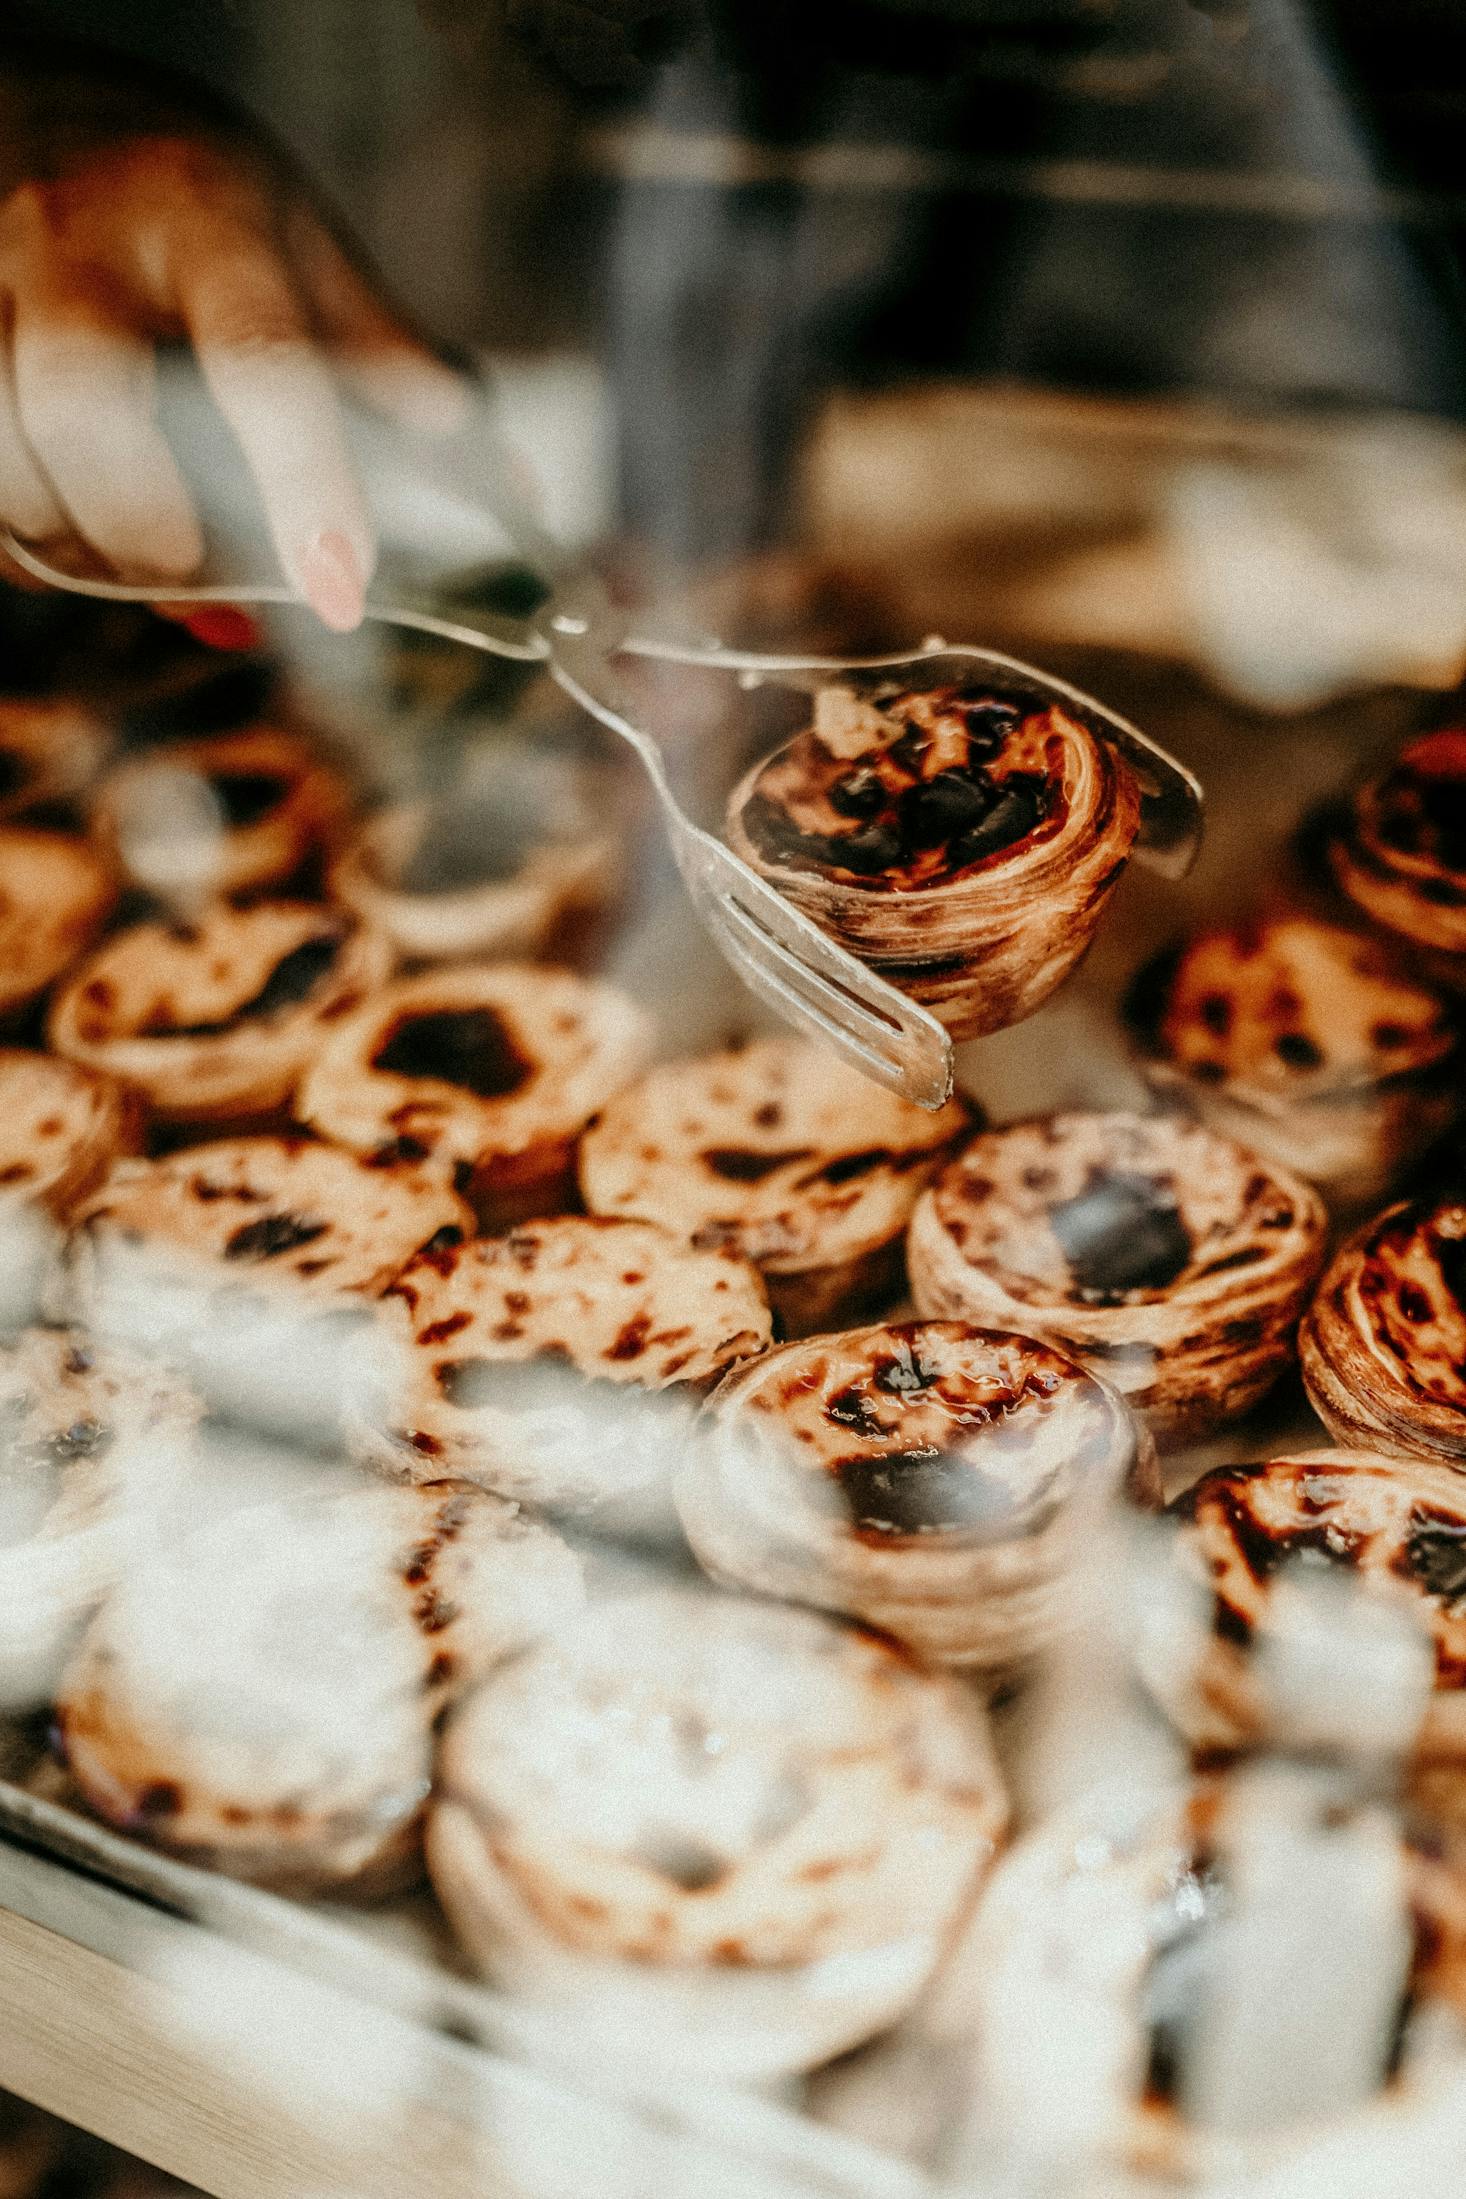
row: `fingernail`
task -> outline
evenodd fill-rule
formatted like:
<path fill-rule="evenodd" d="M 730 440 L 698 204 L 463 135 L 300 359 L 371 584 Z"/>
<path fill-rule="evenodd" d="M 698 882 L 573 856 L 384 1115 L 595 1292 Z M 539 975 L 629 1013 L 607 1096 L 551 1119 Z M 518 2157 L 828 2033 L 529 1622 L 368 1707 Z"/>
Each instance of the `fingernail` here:
<path fill-rule="evenodd" d="M 307 551 L 300 566 L 304 597 L 325 626 L 334 631 L 345 632 L 353 630 L 362 622 L 365 582 L 358 556 L 344 534 L 337 530 L 321 534 Z"/>
<path fill-rule="evenodd" d="M 252 651 L 261 645 L 261 631 L 256 621 L 244 612 L 228 606 L 216 606 L 191 613 L 181 622 L 193 637 L 211 648 L 227 651 Z"/>

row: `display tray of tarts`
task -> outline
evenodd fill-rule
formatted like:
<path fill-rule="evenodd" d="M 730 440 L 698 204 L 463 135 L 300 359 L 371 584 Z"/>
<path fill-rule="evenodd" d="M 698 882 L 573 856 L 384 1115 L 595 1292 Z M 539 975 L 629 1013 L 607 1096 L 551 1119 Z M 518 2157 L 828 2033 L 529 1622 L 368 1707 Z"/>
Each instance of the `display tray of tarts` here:
<path fill-rule="evenodd" d="M 246 1960 L 285 2040 L 350 2004 L 434 2063 L 433 2085 L 490 2086 L 469 2151 L 421 2189 L 568 2191 L 612 2129 L 642 2178 L 649 2147 L 732 2190 L 929 2190 L 950 2062 L 922 2047 L 975 1947 L 987 2067 L 1008 2084 L 1022 2043 L 993 1981 L 1027 1974 L 1036 1898 L 1081 1904 L 1063 1828 L 1025 1816 L 1024 1701 L 1077 1626 L 1073 1583 L 1110 1520 L 1170 1516 L 1175 1567 L 1213 1598 L 1183 1651 L 1136 1653 L 1134 1689 L 1214 1782 L 1266 1724 L 1252 1656 L 1276 1577 L 1299 1554 L 1408 1590 L 1436 1646 L 1436 1685 L 1407 1769 L 1411 1792 L 1455 1824 L 1466 1757 L 1466 1497 L 1466 1175 L 1456 1173 L 1463 977 L 1449 934 L 1466 750 L 1435 733 L 1344 788 L 1322 858 L 1292 792 L 1251 825 L 1251 876 L 1122 884 L 1139 808 L 1129 766 L 1082 725 L 978 691 L 853 697 L 832 680 L 796 737 L 745 775 L 728 808 L 732 844 L 967 1037 L 956 1094 L 928 1113 L 766 1024 L 661 896 L 620 911 L 605 790 L 533 759 L 496 809 L 495 779 L 382 802 L 332 743 L 283 720 L 126 750 L 67 716 L 65 774 L 17 717 L 16 764 L 45 794 L 0 822 L 4 1043 L 0 1050 L 0 1827 L 0 1897 L 22 1922 L 143 1970 L 179 1929 Z M 1209 1786 L 1138 1838 L 1125 1899 L 1195 1871 Z M 1107 2174 L 1152 2174 L 1179 2097 L 1146 2081 L 1108 2125 Z M 368 2113 L 320 2188 L 418 2190 Z M 1243 741 L 1191 755 L 1221 820 L 1249 781 Z M 179 2172 L 234 2190 L 202 2138 Z M 578 2167 L 545 2142 L 556 2116 L 582 2131 Z M 1420 1994 L 1454 2008 L 1455 1973 L 1437 1961 Z M 90 1886 L 68 1909 L 58 1866 Z"/>

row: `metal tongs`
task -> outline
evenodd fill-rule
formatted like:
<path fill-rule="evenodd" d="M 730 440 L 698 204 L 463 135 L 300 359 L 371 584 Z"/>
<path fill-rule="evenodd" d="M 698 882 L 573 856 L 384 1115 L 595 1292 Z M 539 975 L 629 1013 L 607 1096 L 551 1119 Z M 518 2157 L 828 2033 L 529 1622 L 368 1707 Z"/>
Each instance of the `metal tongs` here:
<path fill-rule="evenodd" d="M 1195 777 L 1127 721 L 1062 681 L 998 653 L 928 641 L 912 654 L 875 659 L 803 658 L 728 650 L 713 642 L 632 630 L 587 569 L 570 564 L 514 487 L 510 456 L 485 408 L 463 434 L 448 440 L 420 437 L 353 411 L 349 423 L 352 446 L 378 529 L 381 559 L 366 600 L 366 619 L 427 633 L 503 657 L 542 664 L 567 695 L 633 748 L 655 790 L 679 872 L 701 921 L 740 978 L 778 1013 L 837 1049 L 859 1069 L 926 1109 L 939 1108 L 953 1090 L 953 1041 L 935 1017 L 840 946 L 718 839 L 689 819 L 673 791 L 662 749 L 633 713 L 617 674 L 618 658 L 643 658 L 731 676 L 744 691 L 767 681 L 812 692 L 832 677 L 933 686 L 989 678 L 1003 691 L 1061 705 L 1126 754 L 1143 792 L 1140 846 L 1152 864 L 1178 877 L 1189 867 L 1199 841 L 1201 793 Z M 0 528 L 4 548 L 30 574 L 57 587 L 114 601 L 298 604 L 263 533 L 257 500 L 200 396 L 180 404 L 175 397 L 165 424 L 197 496 L 211 552 L 202 577 L 183 586 L 106 579 L 67 568 Z M 535 570 L 549 590 L 539 608 L 522 618 L 455 604 L 454 581 L 489 555 L 506 553 Z"/>

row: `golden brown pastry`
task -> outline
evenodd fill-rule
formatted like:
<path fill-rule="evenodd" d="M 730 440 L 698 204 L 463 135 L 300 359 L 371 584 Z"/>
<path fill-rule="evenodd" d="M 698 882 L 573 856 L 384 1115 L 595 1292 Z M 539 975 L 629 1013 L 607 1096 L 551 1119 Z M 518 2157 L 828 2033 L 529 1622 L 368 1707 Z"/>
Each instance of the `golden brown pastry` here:
<path fill-rule="evenodd" d="M 589 1511 L 597 1522 L 655 1527 L 671 1516 L 667 1492 L 673 1460 L 686 1434 L 685 1421 L 662 1408 L 687 1405 L 735 1365 L 767 1348 L 772 1324 L 758 1271 L 727 1248 L 698 1252 L 652 1223 L 564 1217 L 518 1225 L 506 1235 L 430 1250 L 399 1275 L 383 1305 L 401 1343 L 352 1429 L 361 1455 L 392 1476 L 421 1480 L 455 1474 L 533 1504 Z"/>
<path fill-rule="evenodd" d="M 98 766 L 108 741 L 105 729 L 91 713 L 75 702 L 28 697 L 0 699 L 0 819 L 12 819 L 42 804 L 64 800 L 84 786 Z"/>
<path fill-rule="evenodd" d="M 1178 1441 L 1245 1411 L 1262 1396 L 1293 1358 L 1296 1325 L 1325 1255 L 1326 1220 L 1319 1196 L 1302 1182 L 1209 1130 L 1170 1118 L 1116 1112 L 1060 1115 L 983 1134 L 973 1141 L 917 1206 L 907 1251 L 913 1294 L 922 1314 L 1013 1329 L 1042 1337 L 1103 1375 L 1121 1391 L 1162 1440 Z"/>
<path fill-rule="evenodd" d="M 1407 1203 L 1393 1207 L 1356 1234 L 1336 1255 L 1322 1281 L 1300 1331 L 1300 1358 L 1304 1380 L 1315 1408 L 1338 1442 L 1404 1456 L 1466 1463 L 1466 1205 L 1450 1201 L 1436 1206 Z"/>
<path fill-rule="evenodd" d="M 1345 823 L 1329 840 L 1328 855 L 1337 882 L 1349 899 L 1372 921 L 1420 951 L 1435 974 L 1458 986 L 1466 977 L 1466 726 L 1432 731 L 1408 744 L 1388 771 L 1355 794 Z"/>
<path fill-rule="evenodd" d="M 119 1076 L 143 1091 L 155 1112 L 173 1119 L 208 1121 L 267 1114 L 284 1105 L 333 1024 L 384 981 L 392 961 L 390 945 L 345 913 L 294 902 L 263 902 L 242 910 L 216 904 L 195 924 L 146 921 L 116 935 L 76 971 L 51 1006 L 48 1036 L 59 1053 Z"/>
<path fill-rule="evenodd" d="M 55 1708 L 59 1742 L 79 1794 L 99 1816 L 185 1858 L 283 1889 L 307 1893 L 351 1881 L 375 1891 L 413 1875 L 431 1775 L 432 1721 L 500 1658 L 567 1617 L 582 1597 L 580 1563 L 550 1528 L 524 1520 L 514 1506 L 471 1486 L 446 1482 L 420 1487 L 364 1485 L 269 1499 L 231 1509 L 165 1539 L 135 1560 L 86 1633 L 64 1676 Z"/>
<path fill-rule="evenodd" d="M 79 1625 L 126 1568 L 178 1514 L 178 1490 L 189 1467 L 203 1405 L 173 1373 L 135 1354 L 99 1346 L 79 1331 L 36 1327 L 0 1349 L 0 1700 L 8 1709 L 31 1708 L 48 1700 Z"/>
<path fill-rule="evenodd" d="M 1191 1741 L 1204 1748 L 1235 1748 L 1265 1732 L 1264 1706 L 1252 1667 L 1251 1649 L 1267 1628 L 1269 1600 L 1282 1568 L 1289 1565 L 1347 1567 L 1373 1590 L 1410 1599 L 1435 1648 L 1437 1684 L 1417 1745 L 1423 1756 L 1448 1756 L 1466 1771 L 1466 1543 L 1466 1481 L 1444 1464 L 1338 1449 L 1318 1449 L 1255 1463 L 1213 1468 L 1171 1505 L 1169 1514 L 1181 1524 L 1179 1561 L 1205 1582 L 1212 1599 L 1212 1632 L 1183 1670 L 1170 1660 L 1145 1666 L 1145 1677 Z"/>
<path fill-rule="evenodd" d="M 473 957 L 570 959 L 573 945 L 604 911 L 616 885 L 615 843 L 578 804 L 565 815 L 521 819 L 518 834 L 505 835 L 503 779 L 496 784 L 493 810 L 470 808 L 461 816 L 420 803 L 398 805 L 368 819 L 331 868 L 330 881 L 334 895 L 388 935 L 405 960 L 427 962 Z"/>
<path fill-rule="evenodd" d="M 812 725 L 749 773 L 730 798 L 727 833 L 734 850 L 849 950 L 928 1008 L 959 1038 L 1006 1028 L 1034 1011 L 1058 986 L 1082 954 L 1129 856 L 1141 820 L 1139 783 L 1115 749 L 1057 705 L 1038 706 L 979 687 L 912 690 L 870 674 L 858 685 L 829 685 L 815 696 Z"/>
<path fill-rule="evenodd" d="M 1387 944 L 1309 917 L 1290 915 L 1199 935 L 1140 974 L 1129 1002 L 1147 1077 L 1166 1096 L 1180 1095 L 1208 1125 L 1317 1183 L 1341 1205 L 1375 1202 L 1406 1163 L 1448 1125 L 1461 1106 L 1460 1033 L 1443 997 L 1414 977 Z"/>
<path fill-rule="evenodd" d="M 356 1341 L 371 1302 L 423 1247 L 453 1245 L 474 1228 L 471 1211 L 442 1180 L 406 1163 L 380 1166 L 312 1140 L 261 1136 L 213 1141 L 155 1159 L 122 1161 L 77 1214 L 67 1258 L 69 1304 L 98 1333 L 158 1351 L 186 1367 L 217 1404 L 248 1419 L 290 1425 L 292 1406 L 334 1416 L 338 1392 L 359 1349 L 370 1357 L 388 1349 L 386 1333 Z"/>
<path fill-rule="evenodd" d="M 571 1195 L 575 1146 L 588 1122 L 641 1069 L 650 1047 L 650 1027 L 641 1010 L 621 992 L 556 968 L 509 963 L 446 969 L 395 981 L 338 1024 L 301 1087 L 298 1112 L 324 1136 L 360 1153 L 397 1155 L 452 1170 L 489 1225 L 554 1211 Z"/>
<path fill-rule="evenodd" d="M 202 814 L 215 820 L 207 876 L 197 882 L 206 895 L 226 896 L 268 886 L 284 887 L 333 841 L 350 810 L 352 796 L 344 779 L 298 736 L 264 723 L 198 740 L 175 742 L 117 765 L 99 787 L 92 809 L 94 824 L 125 865 L 133 836 L 147 832 L 150 810 L 178 802 L 174 781 L 180 773 L 197 779 L 206 798 Z M 140 882 L 151 888 L 155 880 L 145 872 Z"/>
<path fill-rule="evenodd" d="M 17 1010 L 46 990 L 93 942 L 117 899 L 114 875 L 97 851 L 81 838 L 61 833 L 9 825 L 0 827 L 0 1012 Z"/>
<path fill-rule="evenodd" d="M 771 1039 L 658 1067 L 608 1105 L 580 1148 L 580 1182 L 586 1204 L 594 1213 L 651 1218 L 697 1246 L 735 1249 L 762 1269 L 772 1304 L 788 1334 L 808 1333 L 877 1308 L 900 1286 L 903 1233 L 918 1195 L 977 1112 L 960 1098 L 931 1113 L 904 1102 L 817 1047 L 790 1039 Z"/>
<path fill-rule="evenodd" d="M 942 1321 L 870 1327 L 784 1346 L 727 1378 L 711 1401 L 709 1426 L 676 1479 L 676 1501 L 688 1539 L 707 1571 L 721 1581 L 843 1613 L 880 1629 L 920 1656 L 951 1664 L 1003 1670 L 1035 1654 L 1061 1628 L 1077 1541 L 1122 1489 L 1154 1505 L 1161 1497 L 1153 1444 L 1116 1393 L 1061 1354 L 1033 1340 Z"/>
<path fill-rule="evenodd" d="M 135 1096 L 111 1077 L 56 1057 L 21 1049 L 0 1048 L 0 1198 L 41 1201 L 60 1219 L 103 1176 L 112 1163 L 135 1147 L 141 1109 Z"/>
<path fill-rule="evenodd" d="M 1084 2189 L 1109 2195 L 1140 2188 L 1258 2190 L 1275 2199 L 1382 2199 L 1450 2188 L 1420 2175 L 1440 2154 L 1442 2130 L 1453 2128 L 1462 2072 L 1460 2023 L 1466 2012 L 1466 1905 L 1461 1854 L 1403 1839 L 1389 1814 L 1378 1807 L 1339 1805 L 1304 1828 L 1322 1839 L 1330 1830 L 1350 1836 L 1363 1898 L 1394 1915 L 1413 1948 L 1393 2037 L 1379 2039 L 1378 2091 L 1339 2119 L 1321 2121 L 1300 2111 L 1282 2121 L 1220 2132 L 1187 2113 L 1215 1961 L 1226 1960 L 1235 1923 L 1236 1841 L 1245 1838 L 1252 1797 L 1232 1798 L 1232 1781 L 1212 1777 L 1123 1811 L 1105 1787 L 1052 1816 L 1015 1845 L 991 1879 L 970 1939 L 972 2094 L 986 2103 L 982 2142 L 997 2157 L 1042 2158 L 1046 2143 L 1085 2163 Z M 1285 2051 L 1289 2009 L 1263 2004 L 1251 2010 L 1258 2027 L 1274 2027 Z"/>
<path fill-rule="evenodd" d="M 950 1680 L 920 1672 L 888 1645 L 810 1612 L 672 1587 L 608 1603 L 499 1670 L 449 1724 L 427 1842 L 434 1886 L 465 1948 L 495 1980 L 541 2004 L 584 2052 L 702 2075 L 757 2077 L 811 2066 L 888 2026 L 910 2005 L 950 1944 L 1002 1833 L 1007 1807 L 980 1708 Z"/>

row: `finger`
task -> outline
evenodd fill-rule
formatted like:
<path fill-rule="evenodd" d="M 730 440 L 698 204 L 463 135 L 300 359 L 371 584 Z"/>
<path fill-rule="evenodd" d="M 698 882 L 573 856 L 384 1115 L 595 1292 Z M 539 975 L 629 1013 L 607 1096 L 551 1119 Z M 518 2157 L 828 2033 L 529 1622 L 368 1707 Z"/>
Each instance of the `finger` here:
<path fill-rule="evenodd" d="M 350 458 L 331 374 L 315 347 L 291 279 L 267 241 L 241 224 L 213 218 L 193 222 L 176 250 L 174 276 L 179 310 L 213 397 L 237 438 L 261 497 L 283 570 L 328 627 L 345 631 L 359 623 L 375 548 L 372 526 Z"/>
<path fill-rule="evenodd" d="M 8 340 L 0 367 L 0 519 L 24 540 L 44 541 L 70 531 L 59 502 L 26 445 L 21 430 L 16 406 L 12 363 Z"/>
<path fill-rule="evenodd" d="M 288 233 L 289 249 L 338 373 L 365 402 L 407 428 L 431 434 L 453 434 L 467 423 L 473 408 L 473 388 L 404 327 L 342 247 L 313 213 L 303 209 L 292 218 Z"/>
<path fill-rule="evenodd" d="M 179 579 L 196 569 L 204 554 L 200 526 L 169 447 L 153 419 L 154 350 L 76 277 L 33 267 L 16 281 L 11 358 L 20 431 L 78 532 L 114 566 Z"/>

